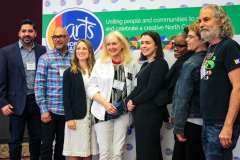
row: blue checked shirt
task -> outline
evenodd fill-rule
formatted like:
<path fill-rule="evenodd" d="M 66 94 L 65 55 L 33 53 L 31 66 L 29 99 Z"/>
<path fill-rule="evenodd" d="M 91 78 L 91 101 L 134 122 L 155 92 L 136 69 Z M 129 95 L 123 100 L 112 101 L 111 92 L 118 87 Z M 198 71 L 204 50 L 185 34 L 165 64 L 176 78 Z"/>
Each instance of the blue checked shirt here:
<path fill-rule="evenodd" d="M 47 53 L 41 56 L 38 62 L 37 70 L 36 74 L 34 91 L 35 91 L 36 102 L 40 108 L 41 113 L 47 112 L 51 112 L 55 114 L 62 115 L 64 115 L 63 98 L 63 71 L 69 67 L 70 67 L 70 63 L 72 55 L 72 54 L 68 52 L 64 54 L 60 53 L 55 50 L 55 51 Z"/>

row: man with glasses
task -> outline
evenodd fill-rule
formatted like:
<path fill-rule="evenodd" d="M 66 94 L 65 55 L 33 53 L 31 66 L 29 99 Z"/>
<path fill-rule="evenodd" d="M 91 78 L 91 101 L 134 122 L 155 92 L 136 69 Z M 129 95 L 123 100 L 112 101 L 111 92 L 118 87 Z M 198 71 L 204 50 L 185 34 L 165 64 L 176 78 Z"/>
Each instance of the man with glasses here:
<path fill-rule="evenodd" d="M 10 134 L 9 151 L 11 160 L 20 160 L 22 151 L 22 141 L 26 123 L 28 130 L 29 138 L 29 142 L 30 160 L 38 160 L 39 158 L 41 126 L 40 116 L 40 112 L 35 100 L 34 91 L 34 83 L 36 67 L 37 62 L 40 56 L 46 52 L 46 48 L 36 43 L 35 39 L 37 35 L 36 31 L 36 27 L 34 23 L 29 19 L 25 19 L 20 23 L 18 35 L 19 39 L 18 41 L 5 47 L 1 48 L 0 53 L 0 107 L 2 112 L 5 116 L 9 116 L 10 120 Z"/>
<path fill-rule="evenodd" d="M 54 46 L 54 51 L 46 54 L 40 57 L 37 70 L 35 84 L 35 92 L 36 100 L 41 112 L 42 130 L 41 158 L 43 160 L 51 160 L 53 152 L 53 142 L 55 138 L 54 156 L 54 160 L 63 160 L 66 158 L 62 154 L 63 149 L 64 135 L 65 119 L 64 115 L 63 98 L 63 74 L 66 68 L 70 66 L 71 55 L 68 50 L 68 46 L 69 38 L 67 31 L 61 27 L 57 27 L 54 32 L 52 38 Z"/>

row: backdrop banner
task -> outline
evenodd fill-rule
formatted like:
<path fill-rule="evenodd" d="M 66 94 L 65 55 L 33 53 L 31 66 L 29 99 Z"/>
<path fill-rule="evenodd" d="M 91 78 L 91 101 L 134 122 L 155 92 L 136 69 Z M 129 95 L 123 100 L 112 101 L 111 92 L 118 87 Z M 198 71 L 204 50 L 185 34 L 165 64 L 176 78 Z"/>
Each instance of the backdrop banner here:
<path fill-rule="evenodd" d="M 198 19 L 200 7 L 214 2 L 211 0 L 179 0 L 172 3 L 168 0 L 103 0 L 43 0 L 42 29 L 42 43 L 50 49 L 53 48 L 51 37 L 55 27 L 62 26 L 66 28 L 70 36 L 69 49 L 73 50 L 76 43 L 79 39 L 87 39 L 91 41 L 96 55 L 97 55 L 103 42 L 104 36 L 111 31 L 119 31 L 123 33 L 129 41 L 134 56 L 137 56 L 138 50 L 140 45 L 139 40 L 141 33 L 150 30 L 158 32 L 161 36 L 166 57 L 170 67 L 175 60 L 173 57 L 172 45 L 171 41 L 173 37 L 183 31 L 184 27 L 185 27 Z M 235 34 L 233 38 L 240 42 L 240 13 L 240 0 L 215 0 L 214 3 L 222 6 L 229 16 L 234 27 Z M 161 137 L 162 149 L 164 160 L 171 160 L 174 143 L 172 129 L 172 125 L 164 124 L 161 130 Z M 126 145 L 124 158 L 130 160 L 136 159 L 135 150 L 134 129 L 128 131 L 128 141 Z M 240 160 L 240 143 L 239 141 L 234 153 L 234 160 Z M 167 109 L 171 110 L 171 105 L 169 105 Z"/>

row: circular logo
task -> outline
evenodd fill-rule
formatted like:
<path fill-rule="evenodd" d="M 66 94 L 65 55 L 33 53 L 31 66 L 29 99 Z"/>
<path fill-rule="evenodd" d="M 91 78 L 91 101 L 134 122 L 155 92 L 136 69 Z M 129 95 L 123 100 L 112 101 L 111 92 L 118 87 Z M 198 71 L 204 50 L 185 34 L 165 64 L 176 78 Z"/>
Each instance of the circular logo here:
<path fill-rule="evenodd" d="M 133 149 L 133 145 L 129 143 L 127 143 L 126 145 L 125 143 L 126 150 L 130 151 L 131 150 Z"/>
<path fill-rule="evenodd" d="M 165 150 L 165 154 L 168 155 L 168 156 L 173 154 L 173 150 L 170 148 L 166 148 Z"/>
<path fill-rule="evenodd" d="M 68 44 L 69 50 L 73 50 L 77 42 L 81 39 L 85 39 L 89 40 L 92 44 L 95 53 L 99 50 L 103 41 L 104 33 L 103 27 L 101 22 L 96 15 L 95 15 L 91 12 L 85 9 L 75 8 L 71 8 L 73 9 L 68 9 L 63 11 L 59 13 L 52 19 L 48 25 L 46 33 L 46 41 L 48 46 L 52 49 L 53 47 L 53 42 L 51 37 L 56 27 L 64 27 L 68 32 L 70 38 L 70 42 Z"/>

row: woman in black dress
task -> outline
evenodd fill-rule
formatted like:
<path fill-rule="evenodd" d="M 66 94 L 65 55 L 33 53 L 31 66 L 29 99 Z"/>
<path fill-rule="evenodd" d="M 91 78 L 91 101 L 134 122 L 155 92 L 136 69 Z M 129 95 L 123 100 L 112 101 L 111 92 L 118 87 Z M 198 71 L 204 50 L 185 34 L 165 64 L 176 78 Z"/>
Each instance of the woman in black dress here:
<path fill-rule="evenodd" d="M 141 48 L 140 46 L 141 54 L 141 59 L 146 59 L 146 62 L 142 66 L 137 76 L 136 86 L 132 92 L 128 97 L 127 106 L 129 111 L 132 111 L 133 115 L 135 128 L 136 144 L 137 160 L 162 160 L 162 156 L 160 142 L 160 129 L 162 125 L 163 119 L 161 111 L 161 107 L 154 103 L 154 99 L 161 89 L 164 89 L 165 77 L 168 71 L 168 64 L 164 59 L 160 37 L 158 33 L 149 31 L 150 32 L 144 32 L 141 36 Z"/>

